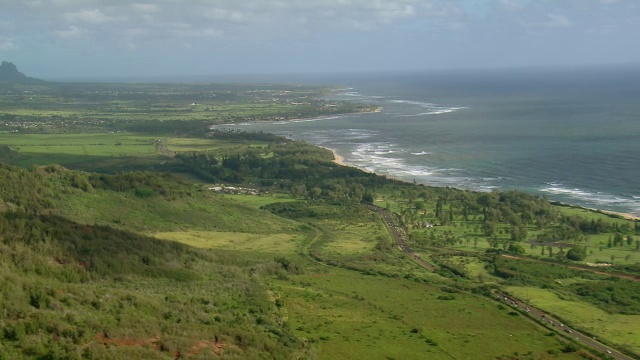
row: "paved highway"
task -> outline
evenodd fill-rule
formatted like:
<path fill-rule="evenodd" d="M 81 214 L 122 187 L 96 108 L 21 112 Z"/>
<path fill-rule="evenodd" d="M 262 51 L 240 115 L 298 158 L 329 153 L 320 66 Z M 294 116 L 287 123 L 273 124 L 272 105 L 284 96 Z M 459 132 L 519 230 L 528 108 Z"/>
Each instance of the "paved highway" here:
<path fill-rule="evenodd" d="M 549 327 L 557 332 L 563 332 L 565 336 L 570 336 L 579 343 L 582 343 L 605 354 L 614 359 L 625 360 L 633 360 L 633 358 L 623 354 L 618 351 L 599 342 L 594 338 L 586 335 L 562 323 L 548 314 L 509 295 L 498 291 L 493 292 L 498 300 L 505 303 L 514 308 L 527 313 L 534 318 L 549 325 Z"/>
<path fill-rule="evenodd" d="M 549 325 L 551 329 L 571 337 L 578 342 L 599 351 L 613 359 L 620 360 L 634 360 L 634 359 L 618 351 L 599 342 L 595 339 L 567 326 L 543 311 L 523 302 L 522 301 L 502 292 L 496 291 L 494 294 L 498 300 L 505 303 L 514 308 L 527 313 L 534 318 Z M 395 239 L 400 249 L 425 268 L 432 271 L 438 270 L 437 267 L 425 261 L 410 250 L 405 241 L 403 231 L 397 226 L 393 218 L 386 209 L 372 205 L 364 205 L 370 210 L 379 214 L 384 220 Z"/>
<path fill-rule="evenodd" d="M 417 262 L 422 266 L 427 269 L 431 271 L 436 271 L 437 267 L 427 262 L 423 259 L 411 251 L 409 247 L 406 243 L 403 232 L 396 224 L 392 217 L 386 209 L 372 205 L 365 205 L 368 209 L 381 215 L 395 239 L 396 242 L 400 249 Z"/>
<path fill-rule="evenodd" d="M 496 291 L 495 295 L 498 300 L 507 304 L 512 307 L 528 313 L 531 317 L 547 324 L 553 329 L 558 332 L 562 332 L 566 336 L 570 336 L 580 343 L 584 344 L 605 354 L 612 359 L 621 360 L 634 360 L 634 359 L 612 348 L 601 343 L 595 339 L 567 326 L 544 312 L 509 295 Z M 434 271 L 437 269 L 434 265 L 427 262 L 411 251 L 404 239 L 403 232 L 399 229 L 392 217 L 387 210 L 377 206 L 369 205 L 364 205 L 370 210 L 379 214 L 383 218 L 401 250 L 414 259 L 419 264 L 429 270 Z"/>

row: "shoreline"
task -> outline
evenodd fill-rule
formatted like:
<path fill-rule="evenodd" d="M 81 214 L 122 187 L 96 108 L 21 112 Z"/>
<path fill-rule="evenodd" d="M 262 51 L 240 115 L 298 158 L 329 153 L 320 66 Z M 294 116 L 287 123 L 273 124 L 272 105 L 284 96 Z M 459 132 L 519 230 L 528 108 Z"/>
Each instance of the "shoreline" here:
<path fill-rule="evenodd" d="M 638 221 L 640 221 L 640 216 L 629 213 L 625 213 L 612 211 L 607 210 L 591 209 L 587 209 L 593 211 L 600 212 L 611 215 L 620 216 L 627 220 Z"/>
<path fill-rule="evenodd" d="M 353 115 L 378 113 L 382 112 L 383 107 L 379 106 L 374 109 L 370 110 L 360 111 L 344 113 L 328 114 L 316 116 L 297 118 L 274 120 L 251 120 L 246 122 L 230 123 L 217 124 L 213 124 L 209 126 L 209 130 L 214 130 L 218 127 L 229 126 L 233 127 L 236 126 L 240 126 L 244 124 L 251 124 L 270 123 L 282 122 L 284 123 L 293 122 L 316 121 L 321 120 L 324 118 L 329 118 L 347 116 Z M 325 149 L 332 150 L 327 148 Z"/>
<path fill-rule="evenodd" d="M 328 149 L 331 150 L 334 157 L 334 158 L 333 162 L 339 165 L 344 166 L 349 166 L 351 165 L 347 165 L 344 161 L 344 157 L 338 155 L 336 151 L 332 149 Z"/>
<path fill-rule="evenodd" d="M 317 146 L 324 149 L 332 152 L 334 159 L 331 161 L 337 164 L 343 166 L 356 167 L 347 164 L 343 161 L 345 160 L 343 156 L 339 155 L 335 149 L 329 148 L 324 146 L 312 144 L 315 146 Z"/>
<path fill-rule="evenodd" d="M 607 215 L 615 216 L 620 217 L 626 220 L 635 221 L 640 221 L 640 216 L 630 213 L 618 212 L 609 210 L 590 208 L 574 204 L 561 202 L 559 201 L 547 200 L 553 203 L 561 204 L 558 206 L 568 206 L 582 209 L 593 212 L 600 213 Z M 356 166 L 345 163 L 345 158 L 338 154 L 336 150 L 322 145 L 312 144 L 315 146 L 331 151 L 334 157 L 333 162 L 341 166 L 346 166 L 358 169 L 367 172 L 367 171 Z M 380 176 L 384 176 L 386 175 L 376 173 L 376 175 Z M 400 180 L 406 182 L 408 181 Z"/>
<path fill-rule="evenodd" d="M 598 212 L 607 215 L 615 216 L 632 221 L 640 221 L 640 214 L 638 215 L 630 213 L 620 212 L 609 210 L 590 208 L 579 205 L 553 200 L 549 200 L 550 202 L 554 202 L 594 212 Z M 327 116 L 342 116 L 377 113 L 382 111 L 382 107 L 376 107 L 374 110 L 340 114 L 330 115 L 325 115 L 313 117 L 282 120 L 287 122 L 306 121 L 317 119 L 321 119 Z M 366 170 L 353 165 L 347 164 L 344 157 L 338 154 L 336 150 L 328 147 L 317 144 L 311 144 L 313 145 L 327 150 L 332 152 L 334 159 L 331 161 L 340 166 L 346 166 L 358 169 L 365 172 L 370 172 Z M 238 124 L 230 123 L 232 124 L 219 124 L 210 126 L 210 131 L 219 126 L 237 126 Z M 386 175 L 376 173 L 376 175 L 386 177 Z M 432 186 L 434 185 L 423 184 L 428 186 Z M 403 180 L 398 181 L 409 182 L 404 180 Z M 259 123 L 260 121 L 255 122 Z"/>

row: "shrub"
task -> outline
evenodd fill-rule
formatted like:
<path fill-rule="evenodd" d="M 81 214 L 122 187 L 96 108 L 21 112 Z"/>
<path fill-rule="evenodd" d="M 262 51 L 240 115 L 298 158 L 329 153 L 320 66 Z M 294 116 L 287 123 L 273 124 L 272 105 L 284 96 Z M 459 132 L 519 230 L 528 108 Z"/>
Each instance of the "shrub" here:
<path fill-rule="evenodd" d="M 573 261 L 582 261 L 586 258 L 587 254 L 585 248 L 575 247 L 567 251 L 566 258 Z"/>

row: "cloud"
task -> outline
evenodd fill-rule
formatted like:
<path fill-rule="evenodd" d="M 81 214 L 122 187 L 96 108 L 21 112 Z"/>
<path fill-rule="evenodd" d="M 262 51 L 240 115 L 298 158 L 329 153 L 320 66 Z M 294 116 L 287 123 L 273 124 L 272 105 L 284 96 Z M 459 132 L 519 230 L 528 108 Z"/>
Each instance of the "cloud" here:
<path fill-rule="evenodd" d="M 0 51 L 7 51 L 16 50 L 17 48 L 16 44 L 14 43 L 13 39 L 6 37 L 0 36 Z"/>
<path fill-rule="evenodd" d="M 525 4 L 516 0 L 499 0 L 498 3 L 504 8 L 510 11 L 514 11 L 521 10 L 525 8 Z"/>
<path fill-rule="evenodd" d="M 239 11 L 226 9 L 222 8 L 210 8 L 212 9 L 207 9 L 201 13 L 201 17 L 202 16 L 208 19 L 220 21 L 224 21 L 239 22 L 250 21 L 251 16 L 245 13 Z"/>
<path fill-rule="evenodd" d="M 0 20 L 0 29 L 5 30 L 14 30 L 15 28 L 15 24 L 12 22 L 8 21 Z"/>
<path fill-rule="evenodd" d="M 28 13 L 30 17 L 39 16 L 42 23 L 46 22 L 53 30 L 68 25 L 81 25 L 92 31 L 91 26 L 106 26 L 113 23 L 119 23 L 118 28 L 145 26 L 150 30 L 156 30 L 166 23 L 190 23 L 194 28 L 225 27 L 224 32 L 259 38 L 287 36 L 293 33 L 340 31 L 347 29 L 374 29 L 401 24 L 405 20 L 422 16 L 427 19 L 435 9 L 432 3 L 438 3 L 439 11 L 449 7 L 434 0 L 237 0 L 191 0 L 182 2 L 174 0 L 141 0 L 131 2 L 126 0 L 0 0 L 0 8 L 15 10 L 15 14 Z"/>
<path fill-rule="evenodd" d="M 60 38 L 65 39 L 70 39 L 82 37 L 86 32 L 86 30 L 77 26 L 70 26 L 65 30 L 56 30 L 54 31 L 54 35 Z"/>
<path fill-rule="evenodd" d="M 142 28 L 128 28 L 123 31 L 123 35 L 127 36 L 128 37 L 138 37 L 143 36 L 148 34 L 150 32 L 146 29 Z"/>
<path fill-rule="evenodd" d="M 553 28 L 568 28 L 572 26 L 573 24 L 571 20 L 565 16 L 564 15 L 554 14 L 547 14 L 547 16 L 548 20 L 540 25 L 544 26 L 542 27 Z"/>
<path fill-rule="evenodd" d="M 541 21 L 529 21 L 523 22 L 524 26 L 531 28 L 548 29 L 552 29 L 569 28 L 573 26 L 573 22 L 566 16 L 558 14 L 549 13 L 545 15 L 545 19 Z"/>
<path fill-rule="evenodd" d="M 193 28 L 177 28 L 170 31 L 173 35 L 180 37 L 201 38 L 219 37 L 224 34 L 221 30 L 210 28 L 193 29 Z"/>
<path fill-rule="evenodd" d="M 124 17 L 115 17 L 107 15 L 100 9 L 95 9 L 91 10 L 83 10 L 69 13 L 65 13 L 63 16 L 67 21 L 72 22 L 82 22 L 92 24 L 100 24 L 112 22 L 117 21 L 121 21 L 127 19 Z"/>
<path fill-rule="evenodd" d="M 290 25 L 294 24 L 318 28 L 331 29 L 349 27 L 360 29 L 369 29 L 382 25 L 388 25 L 401 20 L 416 17 L 421 10 L 425 10 L 430 1 L 422 0 L 270 0 L 244 0 L 235 2 L 221 1 L 214 6 L 204 6 L 196 11 L 195 15 L 210 20 L 232 23 L 251 23 L 256 30 L 259 26 L 280 25 L 285 24 Z M 305 21 L 296 21 L 303 18 Z"/>
<path fill-rule="evenodd" d="M 131 8 L 135 11 L 142 13 L 150 14 L 151 13 L 156 13 L 160 11 L 160 7 L 159 6 L 155 4 L 141 3 L 135 3 L 131 5 Z"/>

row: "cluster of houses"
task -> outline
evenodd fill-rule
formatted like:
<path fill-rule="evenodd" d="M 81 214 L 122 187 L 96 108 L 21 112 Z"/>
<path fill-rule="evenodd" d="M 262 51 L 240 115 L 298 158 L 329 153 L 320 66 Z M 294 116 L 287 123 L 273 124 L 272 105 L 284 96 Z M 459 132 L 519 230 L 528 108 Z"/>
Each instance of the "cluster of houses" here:
<path fill-rule="evenodd" d="M 239 187 L 228 186 L 222 185 L 215 185 L 211 187 L 208 187 L 208 191 L 209 190 L 221 193 L 238 195 L 236 194 L 254 195 L 258 195 L 262 193 L 261 191 L 256 189 Z"/>

